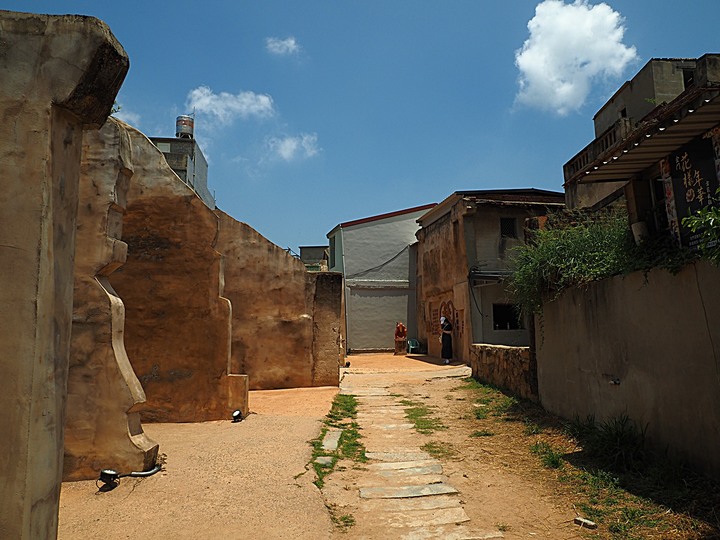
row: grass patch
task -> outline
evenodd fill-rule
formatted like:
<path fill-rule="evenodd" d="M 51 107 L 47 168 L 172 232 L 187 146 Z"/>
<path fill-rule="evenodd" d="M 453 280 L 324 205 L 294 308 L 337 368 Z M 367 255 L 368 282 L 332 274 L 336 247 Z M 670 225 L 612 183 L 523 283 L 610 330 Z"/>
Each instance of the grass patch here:
<path fill-rule="evenodd" d="M 346 394 L 337 394 L 333 401 L 331 409 L 326 418 L 326 424 L 335 427 L 344 427 L 345 420 L 356 418 L 357 412 L 357 400 L 355 396 Z"/>
<path fill-rule="evenodd" d="M 356 524 L 356 520 L 352 514 L 341 514 L 338 506 L 334 504 L 326 504 L 326 507 L 329 513 L 332 522 L 336 528 L 343 532 Z"/>
<path fill-rule="evenodd" d="M 362 437 L 359 426 L 355 420 L 357 413 L 357 400 L 354 395 L 338 394 L 333 401 L 330 412 L 326 416 L 324 424 L 318 437 L 310 441 L 312 451 L 310 464 L 315 471 L 316 477 L 313 483 L 321 490 L 324 486 L 324 481 L 327 476 L 334 471 L 339 459 L 348 459 L 358 463 L 368 462 L 365 456 L 365 448 L 361 441 Z M 342 429 L 337 449 L 333 451 L 323 449 L 323 441 L 330 428 Z M 316 463 L 318 457 L 325 457 L 331 459 L 328 464 Z"/>
<path fill-rule="evenodd" d="M 403 400 L 402 404 L 406 406 L 405 413 L 408 420 L 413 423 L 417 432 L 424 434 L 430 434 L 436 431 L 447 429 L 440 420 L 432 416 L 432 412 L 430 408 L 422 404 L 415 402 Z"/>
<path fill-rule="evenodd" d="M 351 514 L 344 514 L 337 516 L 331 514 L 331 519 L 335 526 L 342 529 L 346 529 L 351 527 L 355 525 L 355 517 Z"/>
<path fill-rule="evenodd" d="M 596 422 L 594 416 L 590 415 L 585 420 L 581 420 L 577 417 L 568 426 L 568 433 L 580 443 L 587 454 L 595 459 L 602 462 L 603 467 L 622 470 L 636 470 L 647 462 L 648 455 L 645 450 L 645 436 L 646 426 L 641 428 L 626 415 L 615 417 L 600 423 Z"/>
<path fill-rule="evenodd" d="M 467 378 L 457 390 L 464 390 L 468 405 L 464 410 L 468 421 L 474 418 L 483 422 L 469 430 L 468 444 L 481 444 L 470 439 L 498 435 L 485 443 L 497 456 L 513 450 L 526 439 L 527 459 L 519 468 L 521 473 L 542 477 L 544 481 L 552 482 L 581 516 L 596 522 L 600 527 L 595 531 L 587 531 L 587 537 L 599 540 L 640 540 L 646 538 L 677 540 L 720 538 L 720 483 L 699 476 L 662 456 L 655 456 L 645 447 L 645 428 L 624 415 L 600 422 L 591 417 L 568 424 L 545 411 L 537 404 L 511 396 L 499 388 Z M 501 457 L 498 464 L 514 468 L 517 464 Z M 539 460 L 544 466 L 536 467 Z"/>
<path fill-rule="evenodd" d="M 488 412 L 484 409 L 480 408 L 476 408 L 474 411 L 474 415 L 477 420 L 483 420 L 487 418 L 488 416 Z"/>
<path fill-rule="evenodd" d="M 530 448 L 531 452 L 539 456 L 544 466 L 548 468 L 558 469 L 563 466 L 562 452 L 559 452 L 552 448 L 553 447 L 546 442 L 540 441 L 532 444 Z"/>
<path fill-rule="evenodd" d="M 446 458 L 450 458 L 456 455 L 457 451 L 453 447 L 451 444 L 437 441 L 432 441 L 423 445 L 421 449 L 429 454 L 434 457 L 439 459 Z"/>

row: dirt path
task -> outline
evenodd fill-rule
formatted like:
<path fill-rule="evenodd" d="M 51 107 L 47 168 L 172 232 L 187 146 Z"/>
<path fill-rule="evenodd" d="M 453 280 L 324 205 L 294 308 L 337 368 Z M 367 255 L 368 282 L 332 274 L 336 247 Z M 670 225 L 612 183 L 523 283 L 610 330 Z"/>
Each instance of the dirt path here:
<path fill-rule="evenodd" d="M 167 462 L 162 472 L 145 479 L 123 479 L 118 487 L 110 492 L 98 493 L 94 482 L 64 483 L 61 493 L 59 539 L 131 539 L 135 540 L 194 539 L 328 539 L 335 532 L 321 494 L 313 484 L 311 474 L 304 474 L 312 452 L 307 442 L 318 435 L 322 418 L 327 414 L 338 388 L 319 388 L 252 392 L 250 406 L 254 414 L 238 424 L 225 421 L 190 424 L 145 424 L 145 431 L 160 444 L 160 452 L 166 454 Z"/>
<path fill-rule="evenodd" d="M 455 453 L 429 457 L 422 466 L 459 493 L 441 495 L 462 524 L 440 524 L 455 532 L 448 536 L 447 528 L 408 536 L 408 528 L 396 527 L 377 517 L 401 503 L 385 499 L 360 500 L 359 488 L 381 487 L 378 480 L 377 458 L 361 469 L 348 462 L 329 476 L 322 492 L 314 486 L 309 440 L 316 438 L 338 388 L 330 388 L 251 392 L 251 415 L 238 425 L 227 421 L 192 424 L 149 424 L 144 427 L 168 459 L 163 471 L 147 479 L 123 479 L 115 490 L 99 494 L 94 482 L 64 483 L 61 498 L 59 538 L 65 540 L 102 538 L 163 539 L 222 539 L 427 538 L 541 538 L 557 540 L 581 538 L 571 524 L 574 513 L 554 498 L 551 488 L 525 478 L 510 462 L 513 455 L 494 455 L 492 447 L 468 436 L 473 430 L 459 377 L 468 375 L 467 367 L 439 365 L 437 361 L 388 355 L 350 356 L 351 366 L 344 377 L 348 392 L 383 393 L 373 416 L 369 395 L 364 400 L 359 415 L 369 451 L 384 452 L 395 449 L 419 450 L 429 442 L 440 442 Z M 402 400 L 421 401 L 438 412 L 439 419 L 449 428 L 424 435 L 402 428 L 387 440 L 388 429 L 372 429 L 372 423 L 403 424 Z M 326 504 L 333 505 L 354 517 L 356 525 L 342 532 L 332 523 Z M 433 516 L 420 508 L 411 517 Z M 517 451 L 527 456 L 527 447 Z M 385 485 L 399 485 L 395 479 Z"/>
<path fill-rule="evenodd" d="M 572 508 L 555 499 L 551 491 L 512 470 L 509 463 L 499 463 L 489 455 L 493 452 L 471 435 L 474 421 L 466 416 L 470 404 L 460 387 L 471 372 L 466 366 L 439 366 L 433 363 L 369 357 L 355 362 L 341 383 L 341 392 L 356 395 L 359 403 L 358 420 L 370 461 L 359 466 L 349 461 L 340 463 L 339 470 L 328 477 L 323 492 L 338 515 L 351 515 L 356 523 L 344 534 L 347 539 L 374 538 L 441 538 L 445 539 L 544 538 L 557 540 L 582 538 L 572 523 L 575 514 Z M 446 428 L 421 434 L 405 419 L 405 412 L 411 403 L 428 410 Z M 434 488 L 436 495 L 412 497 Z M 528 453 L 526 447 L 518 450 L 525 457 Z"/>

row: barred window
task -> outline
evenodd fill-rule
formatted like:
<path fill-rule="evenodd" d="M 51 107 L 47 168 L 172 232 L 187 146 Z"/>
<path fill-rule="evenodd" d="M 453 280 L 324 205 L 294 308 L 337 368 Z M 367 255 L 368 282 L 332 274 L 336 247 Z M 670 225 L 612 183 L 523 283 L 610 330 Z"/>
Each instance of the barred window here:
<path fill-rule="evenodd" d="M 516 218 L 510 218 L 500 217 L 500 227 L 501 237 L 506 238 L 517 238 Z"/>

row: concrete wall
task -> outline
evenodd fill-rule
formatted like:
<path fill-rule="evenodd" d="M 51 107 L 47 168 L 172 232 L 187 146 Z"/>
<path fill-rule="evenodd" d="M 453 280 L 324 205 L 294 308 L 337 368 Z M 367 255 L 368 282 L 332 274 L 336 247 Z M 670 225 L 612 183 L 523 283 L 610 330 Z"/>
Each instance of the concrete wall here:
<path fill-rule="evenodd" d="M 617 182 L 584 183 L 575 182 L 566 186 L 566 193 L 565 202 L 568 209 L 577 209 L 590 208 L 603 205 L 604 201 L 609 201 L 620 196 L 629 182 L 628 180 Z"/>
<path fill-rule="evenodd" d="M 111 118 L 100 131 L 89 131 L 84 134 L 76 243 L 72 336 L 68 382 L 68 397 L 65 428 L 64 480 L 96 479 L 104 467 L 124 472 L 148 470 L 155 464 L 158 446 L 143 433 L 137 408 L 145 401 L 145 394 L 131 366 L 124 347 L 124 304 L 109 284 L 108 276 L 126 261 L 127 245 L 121 241 L 123 215 L 132 172 L 132 154 L 129 136 L 122 124 Z"/>
<path fill-rule="evenodd" d="M 88 17 L 31 15 L 0 11 L 0 34 L 3 44 L 0 60 L 0 121 L 5 128 L 0 136 L 0 176 L 4 180 L 0 196 L 0 355 L 3 364 L 0 382 L 0 432 L 0 538 L 39 539 L 55 538 L 63 454 L 63 432 L 72 309 L 73 265 L 82 129 L 102 126 L 129 66 L 125 52 L 102 22 Z"/>
<path fill-rule="evenodd" d="M 612 97 L 594 117 L 595 133 L 596 138 L 601 135 L 621 118 L 621 112 L 624 108 L 626 116 L 632 119 L 633 125 L 638 123 L 644 117 L 659 105 L 672 100 L 685 90 L 683 75 L 683 69 L 694 69 L 696 64 L 694 60 L 681 61 L 675 60 L 664 60 L 652 59 Z"/>
<path fill-rule="evenodd" d="M 470 365 L 473 377 L 483 382 L 489 383 L 509 391 L 518 396 L 526 399 L 537 400 L 537 387 L 536 370 L 530 360 L 530 349 L 526 347 L 512 347 L 500 345 L 493 345 L 473 344 L 470 349 Z"/>
<path fill-rule="evenodd" d="M 307 272 L 303 263 L 266 239 L 248 225 L 237 221 L 222 211 L 216 210 L 220 225 L 216 247 L 224 256 L 225 295 L 233 305 L 232 323 L 231 372 L 248 374 L 251 389 L 262 389 L 338 385 L 340 353 L 342 274 Z"/>
<path fill-rule="evenodd" d="M 661 450 L 667 448 L 672 456 L 686 461 L 709 474 L 720 477 L 720 372 L 720 328 L 716 323 L 720 318 L 720 270 L 704 261 L 685 267 L 676 277 L 662 270 L 654 270 L 646 277 L 641 273 L 609 279 L 565 292 L 559 299 L 544 305 L 543 322 L 537 324 L 537 353 L 539 396 L 542 404 L 547 410 L 568 418 L 593 414 L 600 420 L 626 414 L 647 429 L 648 442 Z"/>
<path fill-rule="evenodd" d="M 465 216 L 464 221 L 470 225 L 467 236 L 468 248 L 467 246 L 468 263 L 472 266 L 476 265 L 485 270 L 506 270 L 510 268 L 509 262 L 512 256 L 512 250 L 524 243 L 523 228 L 525 218 L 537 214 L 520 207 L 495 207 L 487 205 L 481 205 L 476 212 Z M 500 222 L 501 218 L 515 219 L 517 238 L 502 237 L 500 233 Z"/>
<path fill-rule="evenodd" d="M 183 183 L 169 167 L 161 152 L 140 132 L 128 127 L 132 146 L 134 175 L 129 192 L 122 239 L 128 244 L 127 263 L 110 276 L 110 282 L 126 305 L 125 346 L 132 365 L 145 390 L 147 401 L 141 410 L 142 421 L 201 421 L 229 418 L 234 409 L 247 410 L 247 377 L 230 368 L 231 304 L 223 295 L 223 272 L 221 256 L 215 247 L 218 233 L 218 218 L 188 186 Z"/>

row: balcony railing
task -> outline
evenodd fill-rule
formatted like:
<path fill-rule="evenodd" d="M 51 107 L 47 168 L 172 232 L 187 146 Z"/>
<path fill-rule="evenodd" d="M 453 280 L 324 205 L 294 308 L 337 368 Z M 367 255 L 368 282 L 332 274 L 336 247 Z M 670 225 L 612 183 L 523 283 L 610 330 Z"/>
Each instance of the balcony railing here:
<path fill-rule="evenodd" d="M 563 168 L 565 183 L 589 166 L 595 159 L 624 139 L 632 131 L 632 121 L 628 118 L 620 118 L 619 120 L 593 141 L 566 163 Z"/>

